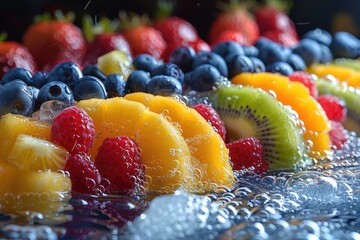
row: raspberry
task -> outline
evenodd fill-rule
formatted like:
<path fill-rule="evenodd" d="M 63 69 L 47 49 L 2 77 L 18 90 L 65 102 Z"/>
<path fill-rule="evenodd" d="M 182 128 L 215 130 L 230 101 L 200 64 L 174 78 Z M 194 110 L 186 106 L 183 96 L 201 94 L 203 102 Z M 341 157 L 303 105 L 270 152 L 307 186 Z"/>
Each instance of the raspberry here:
<path fill-rule="evenodd" d="M 322 95 L 318 97 L 318 101 L 326 113 L 327 117 L 331 120 L 339 122 L 344 122 L 346 118 L 347 114 L 347 109 L 344 101 L 334 95 L 326 94 L 327 95 Z"/>
<path fill-rule="evenodd" d="M 144 180 L 144 166 L 141 159 L 140 150 L 135 142 L 127 136 L 119 136 L 111 138 L 106 138 L 103 142 L 98 151 L 95 161 L 95 165 L 98 169 L 103 179 L 107 179 L 109 182 L 108 186 L 105 186 L 105 193 L 116 194 L 126 194 L 133 193 L 137 187 L 143 184 Z"/>
<path fill-rule="evenodd" d="M 214 108 L 206 104 L 198 104 L 192 107 L 211 125 L 219 134 L 224 141 L 225 141 L 226 137 L 226 131 L 224 122 L 221 119 L 219 115 Z"/>
<path fill-rule="evenodd" d="M 72 191 L 80 193 L 89 194 L 98 194 L 98 187 L 101 181 L 101 177 L 99 173 L 89 155 L 82 153 L 72 153 L 69 158 L 65 166 L 64 170 L 69 172 L 72 185 Z"/>
<path fill-rule="evenodd" d="M 243 138 L 230 143 L 226 145 L 229 150 L 230 159 L 233 165 L 233 170 L 252 169 L 256 174 L 260 174 L 268 172 L 269 168 L 268 164 L 265 160 L 263 156 L 263 147 L 261 143 L 257 138 L 253 137 L 249 137 L 247 138 Z"/>
<path fill-rule="evenodd" d="M 95 128 L 93 120 L 91 119 L 85 111 L 75 106 L 72 106 L 65 109 L 58 115 L 54 118 L 53 123 L 51 130 L 51 141 L 62 146 L 72 153 L 87 153 L 93 144 L 95 132 Z"/>
<path fill-rule="evenodd" d="M 296 81 L 301 83 L 309 89 L 310 95 L 316 99 L 317 99 L 318 95 L 318 90 L 314 80 L 310 74 L 300 71 L 296 71 L 294 72 L 288 76 L 291 81 Z"/>
<path fill-rule="evenodd" d="M 333 121 L 331 121 L 331 129 L 329 133 L 330 139 L 331 139 L 332 147 L 333 150 L 339 150 L 343 149 L 347 141 L 347 139 L 348 135 L 346 130 L 342 124 L 341 122 Z"/>

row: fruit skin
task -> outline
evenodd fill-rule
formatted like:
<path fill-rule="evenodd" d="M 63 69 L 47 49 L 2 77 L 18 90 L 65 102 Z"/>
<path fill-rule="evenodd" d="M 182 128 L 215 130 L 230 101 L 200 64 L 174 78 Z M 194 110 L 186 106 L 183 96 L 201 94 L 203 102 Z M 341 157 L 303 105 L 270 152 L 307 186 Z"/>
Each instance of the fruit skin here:
<path fill-rule="evenodd" d="M 173 50 L 170 55 L 169 62 L 170 62 L 177 65 L 181 68 L 184 73 L 189 72 L 192 68 L 192 63 L 196 54 L 194 49 L 192 47 L 188 46 L 180 46 Z"/>
<path fill-rule="evenodd" d="M 3 84 L 3 85 L 13 80 L 20 80 L 24 81 L 27 85 L 32 85 L 32 72 L 31 72 L 27 69 L 23 68 L 15 67 L 5 73 L 3 77 L 1 79 L 1 84 Z"/>
<path fill-rule="evenodd" d="M 145 92 L 146 90 L 146 86 L 150 80 L 150 75 L 149 73 L 142 70 L 134 70 L 129 76 L 126 82 L 125 89 L 126 89 L 126 93 L 139 92 Z"/>
<path fill-rule="evenodd" d="M 335 150 L 339 150 L 343 149 L 348 139 L 348 134 L 341 122 L 335 121 L 331 121 L 331 129 L 329 133 L 332 145 L 332 149 Z"/>
<path fill-rule="evenodd" d="M 346 32 L 336 32 L 333 36 L 330 48 L 333 53 L 335 58 L 349 58 L 354 59 L 360 56 L 360 46 L 359 41 L 355 36 L 350 33 Z"/>
<path fill-rule="evenodd" d="M 171 63 L 163 63 L 158 66 L 151 71 L 151 75 L 149 76 L 153 77 L 157 75 L 163 75 L 170 76 L 175 78 L 182 84 L 183 84 L 184 78 L 184 74 L 180 67 L 175 64 Z"/>
<path fill-rule="evenodd" d="M 121 97 L 125 95 L 126 93 L 126 88 L 125 90 L 126 82 L 122 75 L 120 74 L 110 74 L 112 75 L 108 75 L 103 83 L 108 94 L 107 97 Z"/>
<path fill-rule="evenodd" d="M 293 53 L 297 54 L 302 57 L 306 65 L 307 66 L 311 66 L 311 65 L 320 61 L 322 56 L 322 52 L 320 44 L 314 40 L 310 39 L 302 39 L 293 49 Z"/>
<path fill-rule="evenodd" d="M 233 165 L 233 170 L 243 170 L 248 169 L 252 172 L 258 174 L 262 174 L 268 172 L 269 168 L 268 164 L 264 158 L 263 147 L 261 143 L 257 138 L 253 137 L 247 137 L 234 141 L 230 143 L 226 144 L 226 146 L 229 150 L 230 159 Z"/>
<path fill-rule="evenodd" d="M 112 51 L 99 57 L 98 60 L 97 64 L 100 71 L 107 75 L 114 74 L 119 74 L 123 75 L 124 78 L 127 79 L 129 75 L 133 70 L 133 68 L 131 56 L 129 56 L 126 52 L 118 50 L 114 50 Z"/>
<path fill-rule="evenodd" d="M 215 45 L 216 45 L 223 42 L 229 41 L 233 41 L 238 43 L 241 45 L 246 46 L 250 46 L 251 44 L 249 40 L 242 32 L 234 30 L 224 30 L 226 31 L 222 31 L 218 37 L 216 38 L 212 44 Z"/>
<path fill-rule="evenodd" d="M 147 93 L 166 96 L 174 94 L 181 94 L 182 92 L 182 86 L 181 82 L 177 79 L 171 76 L 161 75 L 157 75 L 152 77 L 151 77 L 149 82 L 147 84 L 145 90 Z"/>
<path fill-rule="evenodd" d="M 42 86 L 39 91 L 38 95 L 36 99 L 35 109 L 40 109 L 41 106 L 44 102 L 52 100 L 58 100 L 63 102 L 69 105 L 70 106 L 74 104 L 74 97 L 72 92 L 70 88 L 66 83 L 59 81 L 51 81 Z"/>
<path fill-rule="evenodd" d="M 104 180 L 105 179 L 109 181 L 109 185 L 105 187 L 105 193 L 112 194 L 126 194 L 135 193 L 136 190 L 144 184 L 145 177 L 144 172 L 145 170 L 141 158 L 140 150 L 135 142 L 127 136 L 117 136 L 112 138 L 106 138 L 101 145 L 95 159 L 95 165 Z"/>
<path fill-rule="evenodd" d="M 294 72 L 288 76 L 290 80 L 291 81 L 295 81 L 300 82 L 309 89 L 310 95 L 316 99 L 318 98 L 318 90 L 314 80 L 312 76 L 309 74 L 305 72 L 300 71 L 296 71 Z"/>
<path fill-rule="evenodd" d="M 223 82 L 223 78 L 217 68 L 212 65 L 208 64 L 202 64 L 194 69 L 193 71 L 189 73 L 189 78 L 187 82 L 187 83 L 193 91 L 194 90 L 202 92 L 203 91 L 208 91 L 212 90 L 217 87 L 217 85 L 221 84 Z"/>
<path fill-rule="evenodd" d="M 78 101 L 91 98 L 96 98 L 103 99 L 107 98 L 108 94 L 105 87 L 104 83 L 97 78 L 92 76 L 85 76 L 81 78 L 77 81 L 77 82 L 73 84 L 72 91 L 74 98 L 75 101 Z"/>
<path fill-rule="evenodd" d="M 53 123 L 51 127 L 51 141 L 64 147 L 71 153 L 87 153 L 92 146 L 94 140 L 95 132 L 95 128 L 93 120 L 89 116 L 84 110 L 75 106 L 72 106 L 65 109 L 53 119 Z"/>
<path fill-rule="evenodd" d="M 48 64 L 52 64 L 60 60 L 68 60 L 76 62 L 77 64 L 81 64 L 84 58 L 86 49 L 86 42 L 80 29 L 70 22 L 59 20 L 49 20 L 35 23 L 29 26 L 23 36 L 23 43 L 34 57 L 39 69 L 43 69 Z"/>
<path fill-rule="evenodd" d="M 344 122 L 346 118 L 347 114 L 347 109 L 344 101 L 334 95 L 326 94 L 324 95 L 319 96 L 317 100 L 323 108 L 327 115 L 329 119 L 330 120 L 340 122 Z"/>
<path fill-rule="evenodd" d="M 152 55 L 143 53 L 145 54 L 140 54 L 136 56 L 133 60 L 133 64 L 136 70 L 142 70 L 151 73 L 156 67 L 160 65 L 159 61 L 155 59 Z"/>
<path fill-rule="evenodd" d="M 37 69 L 37 65 L 35 61 L 34 57 L 25 46 L 17 42 L 11 41 L 3 41 L 5 42 L 0 42 L 0 78 L 2 78 L 6 72 L 15 67 L 23 68 L 28 70 L 32 73 L 34 73 Z"/>
<path fill-rule="evenodd" d="M 60 81 L 65 83 L 71 87 L 74 84 L 82 77 L 83 77 L 82 71 L 80 69 L 79 65 L 71 61 L 65 61 L 55 65 L 50 71 L 47 76 L 47 82 L 56 81 Z"/>
<path fill-rule="evenodd" d="M 203 52 L 199 52 L 195 57 L 192 64 L 192 68 L 193 70 L 198 67 L 205 64 L 209 64 L 217 68 L 221 75 L 225 77 L 229 76 L 228 75 L 228 71 L 227 66 L 225 61 L 221 56 L 214 52 L 202 51 Z"/>
<path fill-rule="evenodd" d="M 293 73 L 293 69 L 292 68 L 288 63 L 284 62 L 274 62 L 267 66 L 266 71 L 272 73 L 277 73 L 282 75 L 287 76 L 291 75 Z"/>

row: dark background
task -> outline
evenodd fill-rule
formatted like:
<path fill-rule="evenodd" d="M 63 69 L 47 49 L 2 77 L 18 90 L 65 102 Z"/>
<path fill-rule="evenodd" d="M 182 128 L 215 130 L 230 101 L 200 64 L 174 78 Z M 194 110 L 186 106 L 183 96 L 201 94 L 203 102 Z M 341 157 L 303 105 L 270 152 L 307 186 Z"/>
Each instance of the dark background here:
<path fill-rule="evenodd" d="M 107 16 L 111 18 L 115 18 L 120 10 L 128 10 L 140 13 L 146 13 L 152 16 L 155 11 L 156 0 L 69 0 L 7 0 L 0 3 L 0 31 L 7 32 L 9 40 L 14 40 L 21 41 L 23 33 L 33 20 L 34 16 L 46 12 L 52 12 L 57 9 L 61 9 L 65 12 L 72 11 L 76 13 L 76 24 L 81 26 L 81 19 L 84 14 L 89 14 L 94 17 Z M 360 0 L 293 0 L 289 13 L 296 25 L 300 36 L 305 32 L 317 27 L 325 29 L 331 32 L 343 30 L 348 31 L 360 37 Z M 202 37 L 206 39 L 209 25 L 219 12 L 215 0 L 169 0 L 177 6 L 172 14 L 180 16 L 192 22 L 199 32 Z"/>

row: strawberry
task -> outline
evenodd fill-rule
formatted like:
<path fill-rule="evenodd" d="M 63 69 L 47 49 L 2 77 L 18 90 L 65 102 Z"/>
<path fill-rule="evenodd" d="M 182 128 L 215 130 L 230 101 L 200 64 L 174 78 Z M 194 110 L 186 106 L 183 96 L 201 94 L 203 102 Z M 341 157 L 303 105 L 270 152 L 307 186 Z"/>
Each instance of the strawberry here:
<path fill-rule="evenodd" d="M 105 193 L 119 194 L 131 193 L 144 183 L 144 166 L 141 159 L 140 150 L 135 142 L 127 136 L 118 136 L 111 138 L 106 138 L 101 145 L 95 159 L 95 165 L 103 178 L 110 182 L 105 187 Z"/>
<path fill-rule="evenodd" d="M 33 73 L 35 72 L 37 68 L 34 57 L 32 55 L 26 47 L 19 43 L 14 41 L 2 41 L 4 42 L 0 42 L 0 78 L 2 78 L 5 73 L 9 70 L 16 67 L 23 68 L 27 69 L 28 70 Z"/>
<path fill-rule="evenodd" d="M 251 45 L 249 41 L 244 35 L 242 32 L 233 30 L 226 30 L 222 32 L 221 32 L 219 36 L 214 40 L 213 45 L 214 46 L 222 42 L 229 41 L 233 41 L 238 43 L 241 45 L 247 46 Z"/>
<path fill-rule="evenodd" d="M 232 30 L 237 31 L 243 34 L 250 43 L 252 44 L 256 41 L 259 36 L 259 29 L 257 24 L 252 15 L 244 8 L 235 6 L 229 8 L 216 17 L 210 26 L 209 33 L 209 40 L 212 45 L 216 40 L 221 33 L 226 30 Z"/>
<path fill-rule="evenodd" d="M 287 32 L 275 30 L 270 30 L 261 34 L 261 36 L 269 39 L 284 46 L 291 47 L 293 47 L 297 45 L 299 41 L 298 37 L 286 31 Z"/>
<path fill-rule="evenodd" d="M 269 168 L 268 164 L 265 160 L 263 154 L 263 147 L 261 143 L 257 138 L 253 137 L 249 137 L 247 138 L 243 138 L 230 143 L 226 145 L 229 150 L 230 159 L 233 165 L 233 169 L 236 170 L 252 169 L 256 174 L 260 174 L 268 172 Z"/>
<path fill-rule="evenodd" d="M 93 120 L 91 119 L 85 111 L 75 106 L 70 107 L 66 108 L 53 119 L 53 123 L 51 129 L 51 141 L 62 146 L 67 149 L 71 153 L 87 153 L 91 147 L 93 143 L 95 134 L 95 128 Z"/>
<path fill-rule="evenodd" d="M 331 123 L 331 129 L 329 132 L 330 140 L 331 138 L 332 148 L 334 150 L 340 150 L 344 148 L 346 143 L 348 139 L 348 134 L 341 122 L 335 121 L 330 121 Z"/>
<path fill-rule="evenodd" d="M 47 20 L 39 21 L 29 26 L 25 32 L 23 38 L 23 43 L 34 57 L 39 68 L 41 71 L 46 64 L 51 64 L 59 60 L 67 60 L 75 62 L 80 65 L 82 62 L 85 55 L 86 47 L 86 42 L 80 29 L 71 22 L 64 20 L 51 20 Z"/>
<path fill-rule="evenodd" d="M 193 107 L 219 134 L 224 141 L 225 141 L 226 135 L 226 131 L 224 122 L 221 119 L 219 115 L 214 108 L 209 105 L 205 104 L 198 104 L 194 106 Z"/>
<path fill-rule="evenodd" d="M 287 77 L 292 81 L 296 81 L 301 83 L 306 87 L 309 89 L 310 95 L 316 99 L 318 98 L 318 90 L 314 80 L 312 76 L 309 74 L 305 72 L 300 71 L 296 71 L 294 72 Z"/>
<path fill-rule="evenodd" d="M 83 153 L 71 153 L 69 158 L 65 166 L 64 170 L 70 174 L 70 178 L 72 185 L 72 191 L 80 193 L 89 194 L 99 194 L 99 185 L 101 181 L 101 177 L 92 160 L 87 154 Z"/>
<path fill-rule="evenodd" d="M 329 120 L 340 122 L 344 122 L 346 118 L 347 114 L 347 109 L 344 101 L 334 95 L 326 94 L 318 97 L 318 101 L 326 113 L 327 117 L 328 115 Z"/>

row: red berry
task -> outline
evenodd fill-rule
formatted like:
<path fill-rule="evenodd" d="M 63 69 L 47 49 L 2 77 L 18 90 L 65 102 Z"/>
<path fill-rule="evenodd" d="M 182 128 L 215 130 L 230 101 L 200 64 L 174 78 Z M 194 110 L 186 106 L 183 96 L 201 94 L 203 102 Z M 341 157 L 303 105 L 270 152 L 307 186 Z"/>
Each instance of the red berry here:
<path fill-rule="evenodd" d="M 83 153 L 74 153 L 69 155 L 70 156 L 65 166 L 65 171 L 69 172 L 72 185 L 72 191 L 80 193 L 89 194 L 95 194 L 99 193 L 98 191 L 98 187 L 101 181 L 101 177 L 92 160 L 87 154 Z"/>
<path fill-rule="evenodd" d="M 318 96 L 318 90 L 314 80 L 310 74 L 300 71 L 296 71 L 294 72 L 288 76 L 291 81 L 296 81 L 301 83 L 309 89 L 310 95 L 316 99 Z"/>
<path fill-rule="evenodd" d="M 341 122 L 333 121 L 331 121 L 331 129 L 329 133 L 330 138 L 332 143 L 332 148 L 335 150 L 340 150 L 344 148 L 345 144 L 347 141 L 347 137 L 348 135 L 346 130 L 342 124 Z"/>
<path fill-rule="evenodd" d="M 347 114 L 347 109 L 344 101 L 334 95 L 326 94 L 327 95 L 322 95 L 318 97 L 318 101 L 326 113 L 329 119 L 335 121 L 340 122 L 344 122 L 346 118 Z"/>
<path fill-rule="evenodd" d="M 249 137 L 247 138 L 243 138 L 230 143 L 226 145 L 229 150 L 230 159 L 233 164 L 233 170 L 252 169 L 256 174 L 260 174 L 268 172 L 269 168 L 268 164 L 265 160 L 263 154 L 263 147 L 261 143 L 257 138 L 253 137 Z"/>
<path fill-rule="evenodd" d="M 85 111 L 75 106 L 72 106 L 65 109 L 53 119 L 53 122 L 51 130 L 51 141 L 62 146 L 72 153 L 80 153 L 82 152 L 87 153 L 93 144 L 95 133 L 95 128 L 93 120 L 89 116 Z"/>
<path fill-rule="evenodd" d="M 119 136 L 111 138 L 106 138 L 103 142 L 98 151 L 95 161 L 95 165 L 98 169 L 103 179 L 107 179 L 109 181 L 109 185 L 105 187 L 105 192 L 115 194 L 126 194 L 134 192 L 138 186 L 142 185 L 144 181 L 144 166 L 141 159 L 140 150 L 135 142 L 127 136 Z"/>
<path fill-rule="evenodd" d="M 225 141 L 226 137 L 226 132 L 225 125 L 224 123 L 215 109 L 210 106 L 206 104 L 198 104 L 192 107 L 211 125 L 219 134 L 224 141 Z"/>
<path fill-rule="evenodd" d="M 229 41 L 233 41 L 238 43 L 241 45 L 249 46 L 250 44 L 249 40 L 242 32 L 234 30 L 224 30 L 224 31 L 220 33 L 218 37 L 214 40 L 213 46 L 215 46 L 220 43 L 222 42 Z"/>

